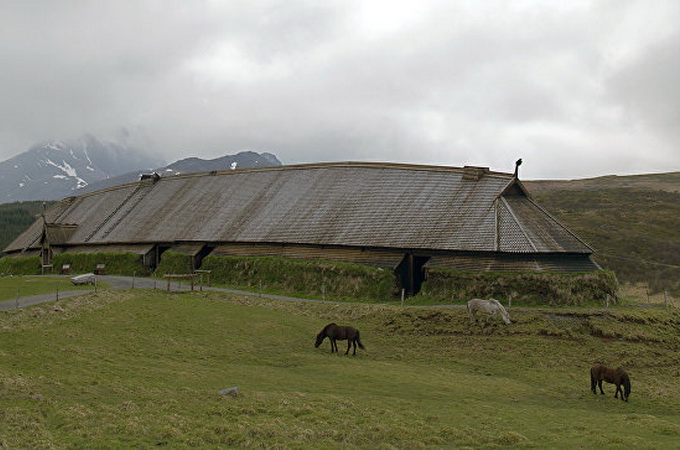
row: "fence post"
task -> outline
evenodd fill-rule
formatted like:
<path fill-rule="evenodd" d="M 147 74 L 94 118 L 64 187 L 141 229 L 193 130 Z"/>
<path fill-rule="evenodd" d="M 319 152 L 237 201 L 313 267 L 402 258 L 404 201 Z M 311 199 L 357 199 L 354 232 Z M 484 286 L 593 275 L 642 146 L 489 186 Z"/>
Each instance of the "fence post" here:
<path fill-rule="evenodd" d="M 669 308 L 669 301 L 668 294 L 667 290 L 664 290 L 664 292 L 665 306 L 668 311 Z"/>
<path fill-rule="evenodd" d="M 609 307 L 609 300 L 610 296 L 611 295 L 607 294 L 606 295 L 605 305 L 608 310 Z"/>
<path fill-rule="evenodd" d="M 405 290 L 406 289 L 402 288 L 401 293 L 401 306 L 403 306 L 404 302 L 405 294 Z"/>

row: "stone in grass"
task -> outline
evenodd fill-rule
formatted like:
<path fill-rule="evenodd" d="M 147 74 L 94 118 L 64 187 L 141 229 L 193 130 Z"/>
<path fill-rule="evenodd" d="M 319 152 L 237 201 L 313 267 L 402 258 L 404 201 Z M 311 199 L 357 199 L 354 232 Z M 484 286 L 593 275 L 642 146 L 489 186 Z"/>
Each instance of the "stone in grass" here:
<path fill-rule="evenodd" d="M 238 387 L 234 386 L 236 387 L 231 387 L 217 391 L 222 395 L 228 395 L 234 397 L 238 397 L 239 393 Z"/>

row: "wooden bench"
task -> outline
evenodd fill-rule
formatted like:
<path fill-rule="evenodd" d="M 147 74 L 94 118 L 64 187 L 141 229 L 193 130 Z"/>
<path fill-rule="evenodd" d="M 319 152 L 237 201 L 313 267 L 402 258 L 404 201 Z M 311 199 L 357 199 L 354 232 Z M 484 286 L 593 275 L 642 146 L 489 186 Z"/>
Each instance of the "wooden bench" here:
<path fill-rule="evenodd" d="M 211 270 L 202 270 L 198 269 L 194 271 L 194 273 L 199 275 L 199 280 L 201 284 L 201 291 L 202 289 L 203 274 L 207 275 L 207 286 L 210 286 L 210 280 Z"/>
<path fill-rule="evenodd" d="M 53 264 L 42 264 L 41 267 L 41 274 L 45 274 L 46 271 L 52 272 L 53 270 Z"/>
<path fill-rule="evenodd" d="M 185 279 L 190 280 L 191 286 L 190 284 L 191 291 L 194 291 L 195 279 L 199 274 L 191 273 L 193 274 L 165 274 L 164 276 L 167 280 L 167 291 L 170 292 L 170 283 L 172 279 L 180 280 Z"/>
<path fill-rule="evenodd" d="M 105 267 L 106 265 L 102 263 L 97 263 L 96 266 L 94 273 L 97 275 L 104 275 L 105 273 Z"/>

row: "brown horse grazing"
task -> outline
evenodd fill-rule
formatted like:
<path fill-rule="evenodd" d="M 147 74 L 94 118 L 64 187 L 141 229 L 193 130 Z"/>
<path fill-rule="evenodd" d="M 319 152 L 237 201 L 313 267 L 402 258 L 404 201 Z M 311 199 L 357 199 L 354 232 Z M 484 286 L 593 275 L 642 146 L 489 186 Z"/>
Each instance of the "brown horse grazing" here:
<path fill-rule="evenodd" d="M 315 347 L 318 348 L 326 337 L 328 337 L 331 344 L 331 353 L 338 351 L 336 340 L 348 340 L 348 346 L 345 355 L 347 355 L 352 345 L 354 346 L 353 355 L 356 355 L 357 344 L 362 349 L 366 349 L 360 340 L 360 334 L 358 330 L 350 326 L 339 326 L 334 323 L 330 323 L 323 328 L 316 338 Z"/>
<path fill-rule="evenodd" d="M 612 369 L 600 364 L 597 364 L 591 368 L 590 372 L 591 376 L 591 389 L 594 394 L 596 394 L 596 387 L 599 387 L 600 392 L 603 396 L 604 394 L 602 387 L 602 380 L 616 385 L 615 398 L 618 398 L 619 391 L 621 394 L 621 400 L 626 401 L 626 403 L 631 392 L 631 383 L 628 375 L 622 368 Z"/>

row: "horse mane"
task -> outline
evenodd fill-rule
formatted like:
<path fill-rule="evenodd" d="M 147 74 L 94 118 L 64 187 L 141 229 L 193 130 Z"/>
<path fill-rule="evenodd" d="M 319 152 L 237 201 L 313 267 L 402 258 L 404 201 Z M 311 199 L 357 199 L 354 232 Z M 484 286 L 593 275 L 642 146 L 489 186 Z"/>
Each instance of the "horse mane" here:
<path fill-rule="evenodd" d="M 328 331 L 329 328 L 333 326 L 338 326 L 334 323 L 330 323 L 328 324 L 323 328 L 322 332 L 324 332 Z"/>

